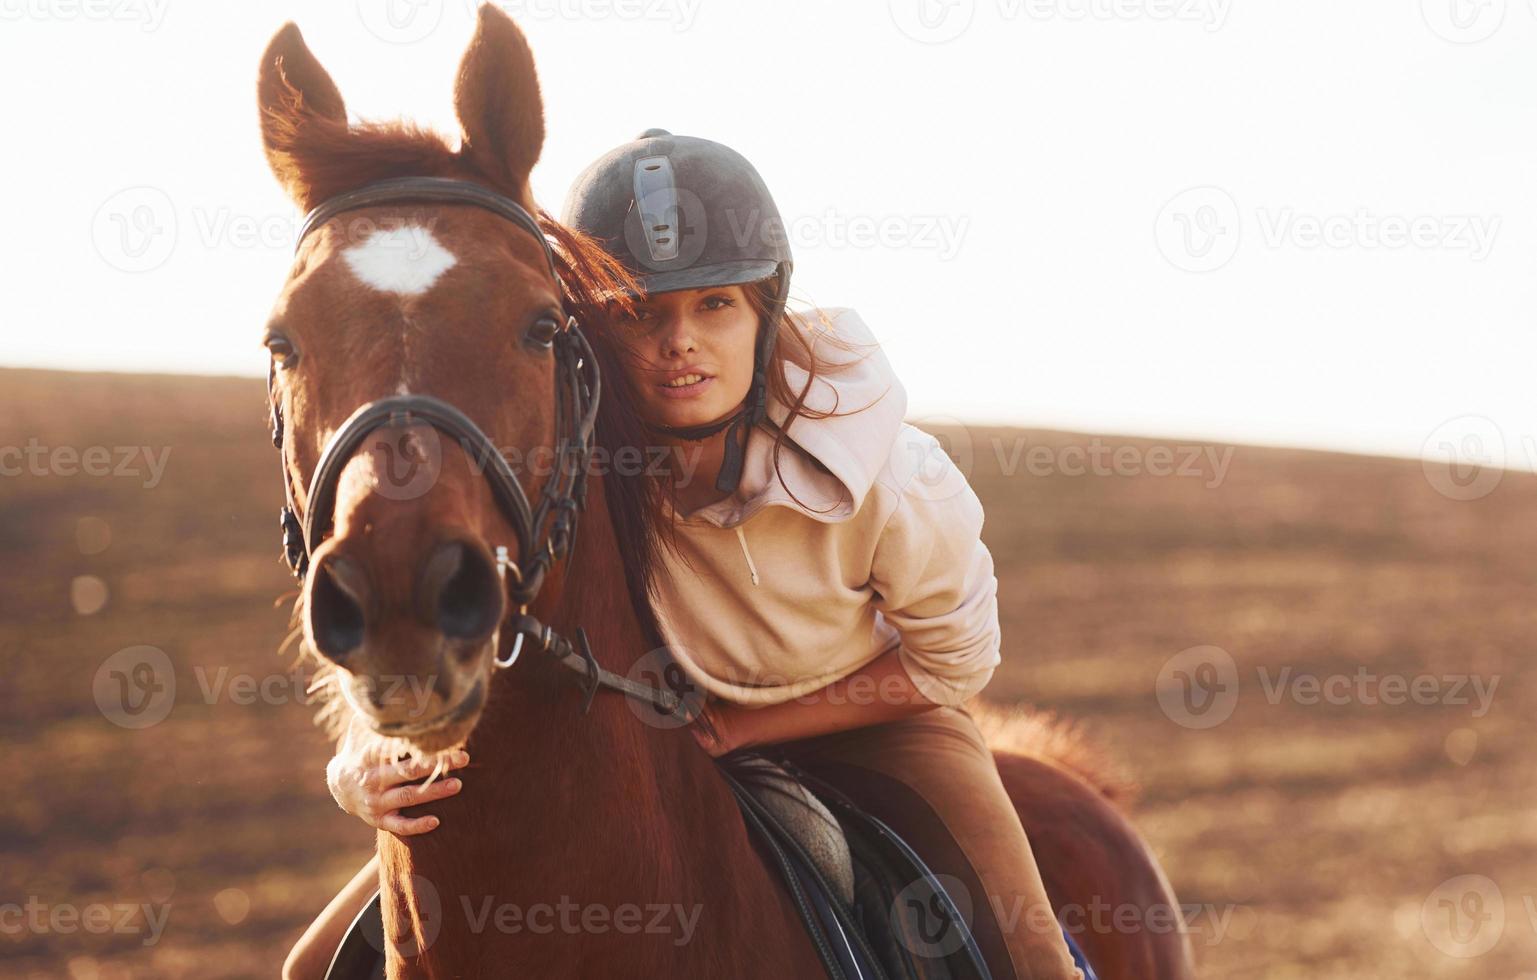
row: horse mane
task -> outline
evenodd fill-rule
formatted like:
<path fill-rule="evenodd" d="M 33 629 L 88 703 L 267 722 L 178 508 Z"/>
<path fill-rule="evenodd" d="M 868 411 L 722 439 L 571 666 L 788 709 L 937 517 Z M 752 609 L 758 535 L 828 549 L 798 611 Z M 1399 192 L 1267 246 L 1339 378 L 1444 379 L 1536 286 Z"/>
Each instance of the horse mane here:
<path fill-rule="evenodd" d="M 1087 733 L 1077 720 L 1062 719 L 1054 711 L 1005 706 L 975 698 L 967 702 L 966 709 L 973 716 L 989 747 L 996 754 L 1017 754 L 1048 762 L 1079 777 L 1107 799 L 1124 808 L 1134 805 L 1141 792 L 1141 786 L 1120 761 Z"/>
<path fill-rule="evenodd" d="M 603 388 L 595 428 L 595 441 L 613 461 L 617 449 L 648 445 L 648 432 L 634 406 L 640 402 L 608 329 L 614 308 L 627 309 L 631 302 L 625 290 L 637 285 L 627 270 L 591 237 L 564 226 L 540 208 L 539 222 L 553 243 L 568 310 L 586 327 L 585 332 L 597 360 Z M 675 531 L 662 515 L 663 483 L 648 471 L 649 465 L 634 473 L 612 465 L 604 475 L 605 496 L 635 615 L 651 649 L 665 645 L 652 603 L 656 573 L 664 547 L 675 546 Z"/>
<path fill-rule="evenodd" d="M 472 177 L 491 184 L 499 191 L 515 194 L 520 190 L 488 179 L 489 175 L 476 173 L 466 157 L 449 146 L 443 135 L 405 120 L 350 122 L 322 115 L 306 106 L 302 94 L 284 77 L 280 99 L 288 105 L 288 112 L 265 111 L 263 124 L 269 140 L 268 158 L 278 179 L 293 194 L 301 208 L 307 210 L 325 200 L 356 187 L 382 179 L 405 176 L 446 177 Z"/>

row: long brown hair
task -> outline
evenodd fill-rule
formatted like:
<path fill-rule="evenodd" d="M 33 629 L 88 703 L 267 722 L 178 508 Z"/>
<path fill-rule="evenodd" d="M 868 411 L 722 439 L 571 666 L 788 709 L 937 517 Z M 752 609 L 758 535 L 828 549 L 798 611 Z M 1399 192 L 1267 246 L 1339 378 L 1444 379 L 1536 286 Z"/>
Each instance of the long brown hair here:
<path fill-rule="evenodd" d="M 847 353 L 874 350 L 877 345 L 856 343 L 834 331 L 830 317 L 818 310 L 802 313 L 785 308 L 780 315 L 773 355 L 767 369 L 767 384 L 770 395 L 788 407 L 789 411 L 782 426 L 767 417 L 761 425 L 774 434 L 773 462 L 776 476 L 795 502 L 805 505 L 785 481 L 780 466 L 780 452 L 788 444 L 824 473 L 829 471 L 822 462 L 796 444 L 789 431 L 798 419 L 815 420 L 856 414 L 873 406 L 875 402 L 847 411 L 838 411 L 839 399 L 835 389 L 833 409 L 823 411 L 807 406 L 804 401 L 819 377 L 839 374 L 849 369 L 858 359 L 842 358 L 829 361 L 817 355 L 816 346 L 827 345 Z M 749 303 L 760 317 L 760 329 L 766 328 L 778 290 L 778 276 L 744 287 Z M 785 368 L 791 362 L 808 374 L 805 383 L 798 392 L 793 390 Z"/>
<path fill-rule="evenodd" d="M 602 391 L 593 440 L 613 460 L 621 448 L 646 446 L 650 433 L 634 409 L 640 398 L 623 366 L 623 353 L 611 328 L 613 318 L 634 312 L 628 291 L 638 289 L 635 278 L 594 239 L 563 225 L 541 208 L 540 223 L 553 246 L 557 258 L 567 312 L 576 317 L 592 347 L 601 377 Z M 662 495 L 671 489 L 669 482 L 614 466 L 604 475 L 605 500 L 616 538 L 621 544 L 621 560 L 632 605 L 640 625 L 655 645 L 663 641 L 651 604 L 654 575 L 663 546 L 674 547 L 671 525 L 662 519 Z"/>

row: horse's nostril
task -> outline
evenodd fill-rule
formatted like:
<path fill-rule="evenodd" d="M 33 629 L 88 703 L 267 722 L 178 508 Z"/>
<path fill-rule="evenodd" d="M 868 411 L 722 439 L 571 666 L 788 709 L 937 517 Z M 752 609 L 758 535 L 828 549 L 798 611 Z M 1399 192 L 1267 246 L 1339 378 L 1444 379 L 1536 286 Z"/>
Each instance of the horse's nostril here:
<path fill-rule="evenodd" d="M 443 635 L 452 639 L 479 640 L 490 635 L 501 617 L 502 597 L 499 578 L 489 560 L 480 550 L 461 542 L 454 541 L 440 545 L 429 559 L 423 573 L 422 592 L 424 609 Z"/>
<path fill-rule="evenodd" d="M 333 556 L 320 563 L 312 572 L 311 590 L 307 607 L 315 644 L 323 656 L 338 661 L 363 644 L 366 627 L 367 580 L 359 566 L 345 557 Z"/>

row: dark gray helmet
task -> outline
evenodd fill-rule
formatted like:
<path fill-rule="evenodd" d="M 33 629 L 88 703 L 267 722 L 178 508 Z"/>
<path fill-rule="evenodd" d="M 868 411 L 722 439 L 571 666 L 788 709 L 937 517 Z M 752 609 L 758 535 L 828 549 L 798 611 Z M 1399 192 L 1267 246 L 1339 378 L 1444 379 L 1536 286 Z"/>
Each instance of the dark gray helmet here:
<path fill-rule="evenodd" d="M 731 425 L 717 489 L 731 493 L 738 484 L 748 429 L 766 417 L 766 375 L 787 295 L 793 263 L 782 219 L 765 183 L 750 162 L 729 147 L 707 140 L 649 128 L 636 139 L 605 154 L 576 177 L 564 204 L 563 223 L 600 241 L 635 277 L 647 293 L 753 283 L 779 277 L 767 329 L 760 329 L 751 387 L 741 409 L 723 419 L 694 428 L 657 427 L 668 434 L 687 439 L 703 439 Z"/>

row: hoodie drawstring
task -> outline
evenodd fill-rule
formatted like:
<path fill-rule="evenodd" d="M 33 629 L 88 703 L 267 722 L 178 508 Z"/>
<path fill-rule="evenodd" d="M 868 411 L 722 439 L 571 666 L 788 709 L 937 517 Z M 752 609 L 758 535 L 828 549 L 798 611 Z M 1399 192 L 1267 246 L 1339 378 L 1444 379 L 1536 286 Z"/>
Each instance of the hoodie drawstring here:
<path fill-rule="evenodd" d="M 744 533 L 740 524 L 735 527 L 736 533 L 740 546 L 748 565 L 751 575 L 752 583 L 756 586 L 759 581 L 759 576 L 747 547 Z"/>

